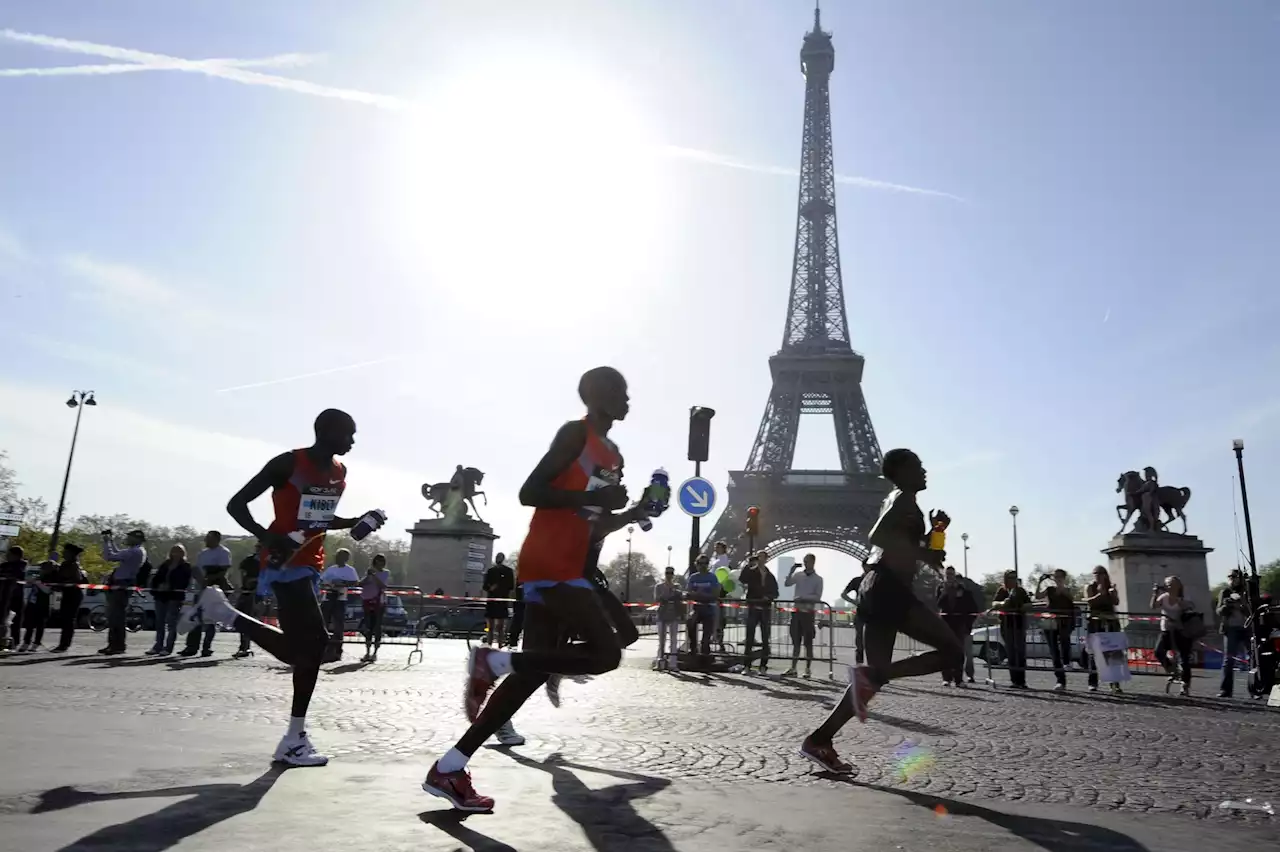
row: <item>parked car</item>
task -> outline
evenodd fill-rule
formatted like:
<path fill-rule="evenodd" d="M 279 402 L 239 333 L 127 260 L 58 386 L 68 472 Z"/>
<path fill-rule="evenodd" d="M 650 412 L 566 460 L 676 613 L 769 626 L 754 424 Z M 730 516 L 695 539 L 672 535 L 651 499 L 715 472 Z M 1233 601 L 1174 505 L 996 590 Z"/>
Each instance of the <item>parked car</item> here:
<path fill-rule="evenodd" d="M 984 659 L 994 665 L 1007 663 L 1008 655 L 997 624 L 972 629 L 973 654 L 976 659 Z M 1026 627 L 1026 654 L 1028 660 L 1050 660 L 1051 656 L 1040 619 L 1029 619 L 1031 626 Z M 1086 633 L 1083 626 L 1077 625 L 1072 634 L 1070 660 L 1083 666 L 1084 662 L 1085 640 Z"/>
<path fill-rule="evenodd" d="M 442 636 L 465 636 L 484 635 L 486 625 L 483 604 L 472 604 L 448 608 L 443 610 L 426 614 L 418 621 L 417 628 L 418 634 L 430 638 Z"/>
<path fill-rule="evenodd" d="M 393 594 L 387 594 L 386 607 L 383 616 L 383 635 L 390 637 L 399 636 L 408 631 L 409 625 L 408 614 L 400 597 Z M 346 632 L 357 633 L 361 632 L 364 615 L 362 603 L 357 595 L 347 600 L 344 616 L 344 628 Z"/>

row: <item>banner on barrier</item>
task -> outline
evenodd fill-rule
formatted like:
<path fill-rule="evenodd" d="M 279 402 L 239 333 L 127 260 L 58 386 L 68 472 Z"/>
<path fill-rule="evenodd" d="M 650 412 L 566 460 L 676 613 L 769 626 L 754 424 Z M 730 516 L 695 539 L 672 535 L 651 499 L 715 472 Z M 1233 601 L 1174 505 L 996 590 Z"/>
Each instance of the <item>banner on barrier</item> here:
<path fill-rule="evenodd" d="M 1088 649 L 1101 682 L 1113 683 L 1128 682 L 1131 678 L 1128 655 L 1128 643 L 1126 635 L 1122 633 L 1110 632 L 1106 633 L 1094 633 L 1087 636 Z"/>

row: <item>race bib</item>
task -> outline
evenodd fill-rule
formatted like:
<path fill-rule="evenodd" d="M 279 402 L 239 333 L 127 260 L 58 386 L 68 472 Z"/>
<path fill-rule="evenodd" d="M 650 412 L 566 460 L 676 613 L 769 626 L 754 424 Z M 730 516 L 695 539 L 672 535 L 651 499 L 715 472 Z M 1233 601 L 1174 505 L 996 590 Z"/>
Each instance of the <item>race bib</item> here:
<path fill-rule="evenodd" d="M 329 525 L 336 515 L 336 509 L 339 501 L 337 497 L 327 496 L 303 495 L 300 499 L 297 520 L 311 527 L 316 528 Z"/>

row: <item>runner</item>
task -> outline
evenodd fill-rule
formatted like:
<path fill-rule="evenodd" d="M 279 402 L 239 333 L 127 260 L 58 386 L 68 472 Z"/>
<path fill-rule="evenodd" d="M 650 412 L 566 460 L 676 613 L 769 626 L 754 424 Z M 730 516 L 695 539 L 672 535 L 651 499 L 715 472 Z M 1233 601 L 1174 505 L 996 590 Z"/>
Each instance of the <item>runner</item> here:
<path fill-rule="evenodd" d="M 621 481 L 623 458 L 607 435 L 614 422 L 625 418 L 629 408 L 626 380 L 614 368 L 598 367 L 582 375 L 578 390 L 587 411 L 586 418 L 562 425 L 548 451 L 520 489 L 521 503 L 536 508 L 520 554 L 518 573 L 525 597 L 524 651 L 516 653 L 481 646 L 472 650 L 465 699 L 466 715 L 473 724 L 455 746 L 431 767 L 422 789 L 451 802 L 456 809 L 475 813 L 493 809 L 494 799 L 476 793 L 466 768 L 471 755 L 554 674 L 568 676 L 601 674 L 615 669 L 621 661 L 621 644 L 610 615 L 613 610 L 586 574 L 595 546 L 605 535 L 646 516 L 643 499 L 624 513 L 627 496 Z M 581 643 L 567 644 L 571 634 L 582 638 Z M 505 678 L 490 697 L 489 692 L 504 674 Z"/>
<path fill-rule="evenodd" d="M 918 456 L 908 449 L 894 449 L 885 454 L 881 472 L 895 487 L 883 503 L 880 515 L 870 534 L 871 551 L 859 590 L 860 612 L 865 623 L 865 655 L 868 664 L 849 666 L 850 686 L 825 722 L 805 739 L 800 754 L 828 771 L 843 773 L 852 769 L 839 758 L 832 745 L 835 734 L 854 717 L 866 721 L 866 704 L 889 680 L 961 669 L 964 663 L 962 645 L 940 616 L 925 606 L 911 590 L 918 563 L 922 562 L 940 573 L 946 552 L 927 548 L 925 518 L 917 503 L 916 495 L 927 488 L 926 473 Z M 938 650 L 894 661 L 893 648 L 899 631 Z"/>
<path fill-rule="evenodd" d="M 318 602 L 318 577 L 324 566 L 324 538 L 326 530 L 353 528 L 362 518 L 340 518 L 335 513 L 345 486 L 346 467 L 335 459 L 353 448 L 356 426 L 347 413 L 330 408 L 315 418 L 315 445 L 276 456 L 227 503 L 229 515 L 263 543 L 264 564 L 258 579 L 259 595 L 274 594 L 280 628 L 269 626 L 231 607 L 221 589 L 209 586 L 178 624 L 181 633 L 203 624 L 220 623 L 249 635 L 254 642 L 293 669 L 293 695 L 289 726 L 274 754 L 274 760 L 297 766 L 323 766 L 329 758 L 316 752 L 305 732 L 305 718 L 329 638 Z M 248 504 L 271 488 L 275 517 L 267 529 L 253 518 Z M 366 514 L 363 520 L 377 529 L 385 517 L 379 511 Z"/>

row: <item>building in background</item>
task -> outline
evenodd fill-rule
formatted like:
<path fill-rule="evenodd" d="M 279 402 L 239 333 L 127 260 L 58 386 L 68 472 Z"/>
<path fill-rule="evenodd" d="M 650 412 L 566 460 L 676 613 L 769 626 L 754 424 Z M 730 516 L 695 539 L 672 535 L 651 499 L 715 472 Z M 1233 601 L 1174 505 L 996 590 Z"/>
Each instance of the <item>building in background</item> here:
<path fill-rule="evenodd" d="M 776 562 L 775 573 L 777 580 L 779 592 L 779 600 L 788 601 L 793 600 L 794 592 L 794 587 L 785 585 L 786 578 L 790 575 L 792 567 L 798 562 L 793 556 L 785 555 L 779 557 Z"/>

